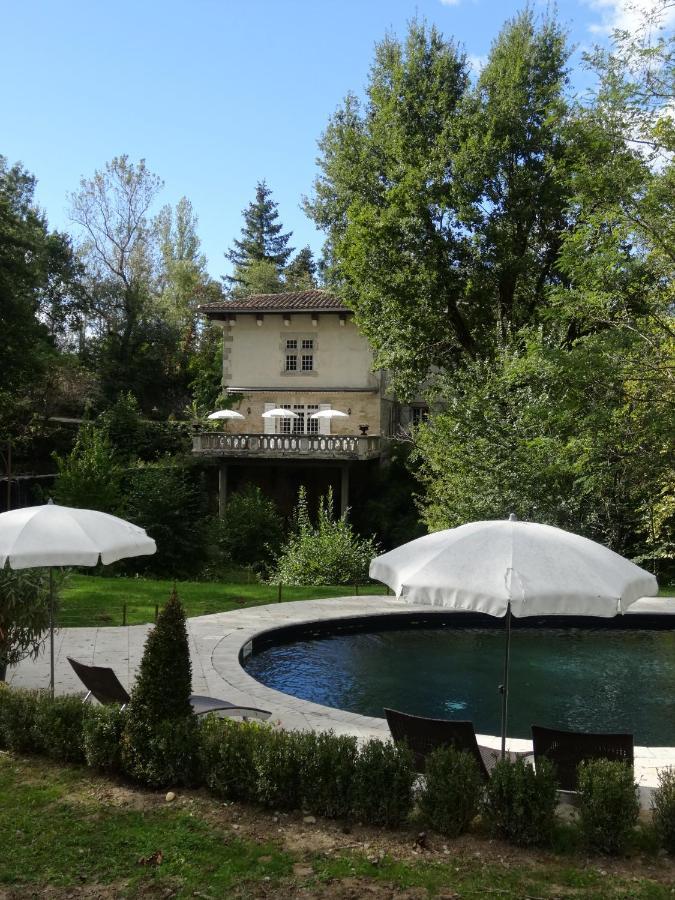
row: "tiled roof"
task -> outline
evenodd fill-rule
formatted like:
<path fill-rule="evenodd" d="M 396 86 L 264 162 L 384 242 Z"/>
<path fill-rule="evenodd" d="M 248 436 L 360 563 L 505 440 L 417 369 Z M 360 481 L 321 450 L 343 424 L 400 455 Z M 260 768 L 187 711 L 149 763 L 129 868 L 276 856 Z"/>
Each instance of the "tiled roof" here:
<path fill-rule="evenodd" d="M 316 311 L 349 312 L 348 308 L 343 304 L 337 296 L 322 290 L 308 290 L 296 292 L 252 295 L 242 299 L 210 303 L 201 305 L 198 309 L 203 313 L 210 316 L 226 313 L 251 312 Z"/>

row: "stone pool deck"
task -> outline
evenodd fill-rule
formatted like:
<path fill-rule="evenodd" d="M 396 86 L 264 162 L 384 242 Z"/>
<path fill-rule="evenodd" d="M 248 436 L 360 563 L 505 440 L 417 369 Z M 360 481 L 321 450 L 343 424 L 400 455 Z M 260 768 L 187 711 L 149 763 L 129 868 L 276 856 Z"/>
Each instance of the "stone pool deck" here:
<path fill-rule="evenodd" d="M 325 600 L 289 602 L 254 607 L 189 619 L 188 626 L 193 672 L 193 692 L 224 699 L 237 704 L 271 710 L 273 721 L 288 729 L 311 729 L 353 734 L 363 740 L 372 737 L 387 738 L 389 733 L 385 720 L 318 705 L 266 687 L 248 675 L 239 662 L 240 651 L 255 636 L 280 627 L 362 616 L 386 616 L 392 613 L 419 613 L 420 609 L 388 596 L 354 596 Z M 85 693 L 67 660 L 68 655 L 88 664 L 111 666 L 127 689 L 133 684 L 142 655 L 144 643 L 151 625 L 121 627 L 90 627 L 62 629 L 55 636 L 55 688 L 57 693 Z M 675 766 L 675 747 L 635 747 L 635 776 L 641 788 L 643 805 L 648 805 L 649 789 L 657 785 L 657 771 L 666 766 Z M 36 662 L 25 661 L 8 672 L 8 682 L 19 687 L 46 688 L 49 682 L 49 656 L 44 652 Z M 645 598 L 634 605 L 634 612 L 675 615 L 675 598 Z M 531 741 L 510 738 L 506 743 L 510 750 L 531 750 Z M 479 743 L 498 750 L 501 741 L 498 736 L 478 735 Z"/>

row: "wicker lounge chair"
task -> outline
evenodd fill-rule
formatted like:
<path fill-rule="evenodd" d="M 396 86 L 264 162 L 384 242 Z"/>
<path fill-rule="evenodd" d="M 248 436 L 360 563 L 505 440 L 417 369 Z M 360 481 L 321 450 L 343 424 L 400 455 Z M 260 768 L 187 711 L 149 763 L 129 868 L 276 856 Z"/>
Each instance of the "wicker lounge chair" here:
<path fill-rule="evenodd" d="M 429 718 L 409 714 L 385 708 L 385 714 L 390 731 L 395 742 L 406 742 L 413 754 L 415 768 L 418 773 L 424 773 L 426 756 L 437 748 L 449 746 L 471 754 L 478 764 L 482 776 L 487 782 L 489 773 L 499 755 L 498 751 L 483 747 L 479 747 L 473 724 L 467 721 L 457 721 Z"/>
<path fill-rule="evenodd" d="M 130 697 L 112 669 L 107 667 L 86 665 L 67 656 L 70 664 L 88 691 L 83 702 L 87 701 L 91 695 L 103 705 L 117 703 L 124 707 L 130 701 Z M 220 712 L 227 716 L 240 717 L 245 720 L 252 719 L 266 720 L 270 718 L 271 712 L 251 707 L 239 706 L 230 702 L 207 696 L 193 694 L 189 699 L 194 711 L 198 715 L 205 714 L 209 712 Z"/>
<path fill-rule="evenodd" d="M 560 788 L 566 791 L 577 791 L 577 768 L 580 762 L 587 760 L 602 759 L 624 762 L 633 766 L 634 750 L 633 734 L 609 734 L 561 731 L 538 726 L 532 726 L 532 733 L 535 767 L 538 759 L 546 757 L 555 765 Z"/>

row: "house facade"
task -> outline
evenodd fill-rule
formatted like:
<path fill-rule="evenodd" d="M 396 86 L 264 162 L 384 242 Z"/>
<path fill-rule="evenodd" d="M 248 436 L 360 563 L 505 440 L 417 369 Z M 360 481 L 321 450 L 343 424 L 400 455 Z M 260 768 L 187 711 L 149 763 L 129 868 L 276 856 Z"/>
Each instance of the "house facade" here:
<path fill-rule="evenodd" d="M 355 489 L 368 478 L 369 467 L 380 464 L 387 454 L 388 443 L 415 413 L 416 407 L 403 409 L 387 392 L 386 372 L 373 372 L 373 351 L 357 328 L 352 313 L 329 291 L 311 290 L 299 292 L 251 296 L 244 299 L 209 304 L 200 308 L 202 314 L 223 327 L 223 386 L 242 419 L 227 420 L 220 431 L 204 431 L 194 436 L 193 452 L 219 466 L 219 499 L 222 512 L 230 489 L 242 480 L 255 480 L 287 507 L 299 484 L 314 485 L 318 494 L 332 484 L 343 510 L 350 502 L 350 488 Z M 290 409 L 295 415 L 291 418 L 265 418 L 262 414 L 276 408 Z M 330 409 L 346 413 L 346 417 L 312 419 L 312 413 Z"/>

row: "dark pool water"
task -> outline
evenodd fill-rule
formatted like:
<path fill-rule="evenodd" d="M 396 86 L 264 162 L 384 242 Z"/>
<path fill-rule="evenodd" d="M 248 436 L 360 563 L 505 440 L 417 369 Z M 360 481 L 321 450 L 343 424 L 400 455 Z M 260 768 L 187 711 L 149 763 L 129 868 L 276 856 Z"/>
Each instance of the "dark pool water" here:
<path fill-rule="evenodd" d="M 333 636 L 267 648 L 246 661 L 246 670 L 265 685 L 306 700 L 371 716 L 382 716 L 386 706 L 421 715 L 472 720 L 478 733 L 498 734 L 500 730 L 500 699 L 496 688 L 502 678 L 504 633 L 494 628 L 447 628 L 403 630 Z M 531 723 L 573 730 L 622 731 L 634 733 L 636 744 L 675 746 L 675 631 L 568 629 L 515 630 L 512 641 L 508 735 L 529 738 Z"/>

